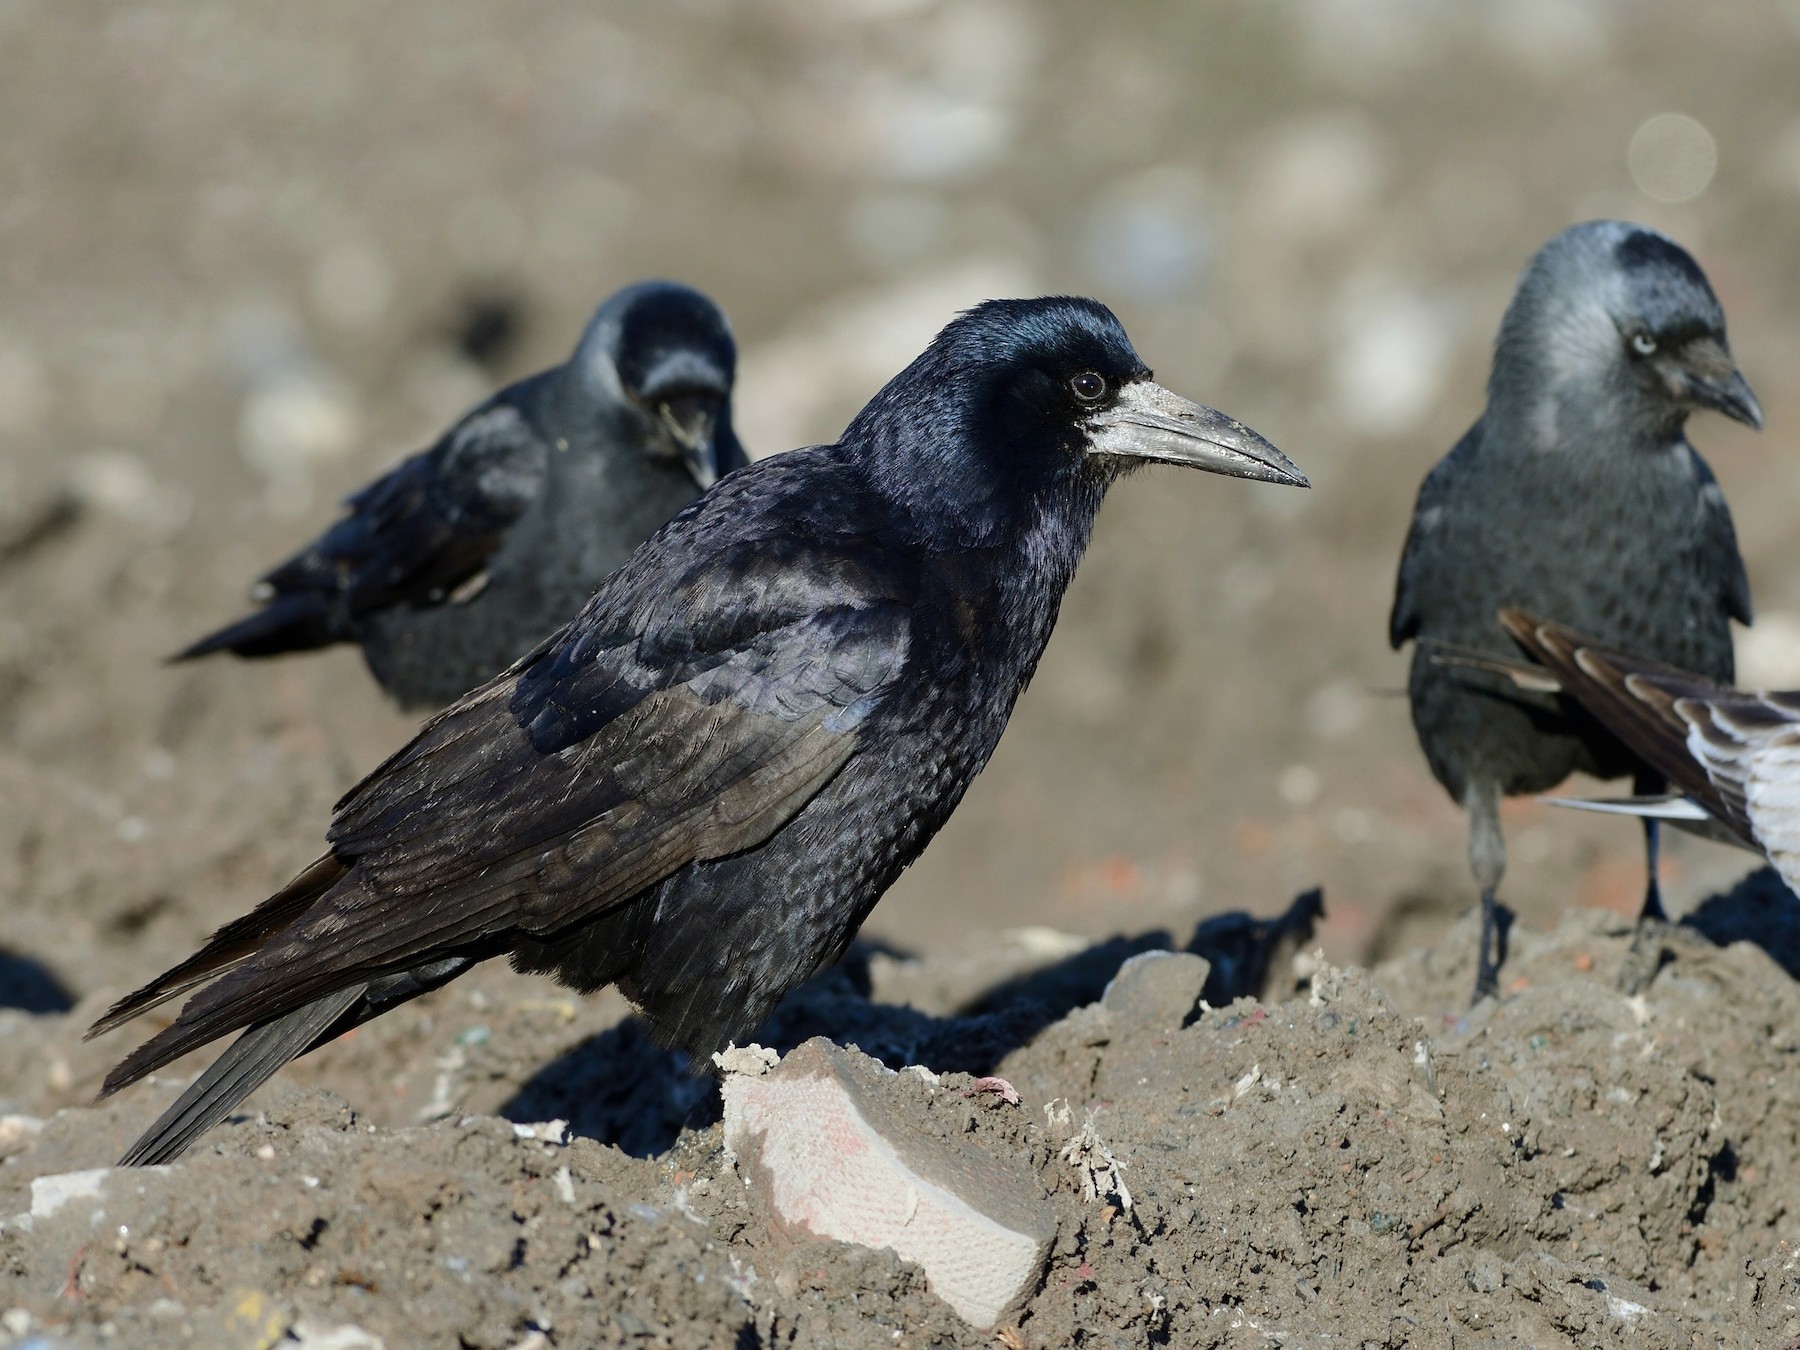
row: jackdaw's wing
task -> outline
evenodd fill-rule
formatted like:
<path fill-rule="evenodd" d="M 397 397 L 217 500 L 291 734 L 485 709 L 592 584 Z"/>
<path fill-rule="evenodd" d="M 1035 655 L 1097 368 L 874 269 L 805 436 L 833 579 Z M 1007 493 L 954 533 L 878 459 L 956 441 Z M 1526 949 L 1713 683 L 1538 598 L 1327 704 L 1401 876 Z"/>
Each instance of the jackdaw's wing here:
<path fill-rule="evenodd" d="M 1432 555 L 1443 548 L 1444 519 L 1460 463 L 1471 454 L 1482 429 L 1478 422 L 1455 448 L 1432 468 L 1420 486 L 1397 574 L 1395 597 L 1388 630 L 1391 646 L 1396 649 L 1419 634 L 1424 621 L 1422 589 L 1436 569 Z"/>
<path fill-rule="evenodd" d="M 1747 626 L 1753 622 L 1753 610 L 1747 573 L 1739 548 L 1733 523 L 1725 497 L 1709 467 L 1699 455 L 1689 450 L 1700 481 L 1700 507 L 1703 535 L 1703 565 L 1715 570 L 1721 594 L 1721 601 L 1730 617 Z"/>
<path fill-rule="evenodd" d="M 689 863 L 750 849 L 769 837 L 839 771 L 858 747 L 862 727 L 907 660 L 911 619 L 900 571 L 853 541 L 762 537 L 704 549 L 706 534 L 730 527 L 729 513 L 689 508 L 601 588 L 579 619 L 504 674 L 443 711 L 341 802 L 328 838 L 343 875 L 247 954 L 243 922 L 222 930 L 211 947 L 107 1014 L 113 1025 L 167 998 L 200 969 L 220 977 L 187 1003 L 177 1021 L 130 1056 L 107 1080 L 108 1092 L 231 1030 L 276 1018 L 333 992 L 450 958 L 500 954 L 524 936 L 541 938 L 591 920 Z M 700 560 L 668 567 L 690 552 Z"/>
<path fill-rule="evenodd" d="M 509 403 L 496 401 L 466 417 L 431 449 L 411 457 L 346 501 L 347 515 L 305 549 L 264 576 L 259 586 L 263 609 L 189 646 L 176 659 L 186 659 L 225 649 L 251 657 L 356 639 L 359 619 L 395 604 L 430 605 L 452 598 L 460 588 L 478 586 L 485 566 L 507 531 L 542 490 L 550 452 L 521 412 Z"/>

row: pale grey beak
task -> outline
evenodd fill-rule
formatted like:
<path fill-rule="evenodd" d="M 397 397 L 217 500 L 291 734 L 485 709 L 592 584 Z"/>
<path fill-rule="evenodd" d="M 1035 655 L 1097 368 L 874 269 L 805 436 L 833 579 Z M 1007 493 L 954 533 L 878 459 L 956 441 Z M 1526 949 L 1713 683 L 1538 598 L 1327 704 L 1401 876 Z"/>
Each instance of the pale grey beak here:
<path fill-rule="evenodd" d="M 1720 337 L 1705 335 L 1688 342 L 1657 361 L 1656 366 L 1674 396 L 1717 411 L 1758 431 L 1763 427 L 1763 414 L 1755 395 Z"/>
<path fill-rule="evenodd" d="M 657 411 L 665 428 L 681 454 L 684 464 L 697 486 L 703 491 L 711 487 L 720 476 L 714 437 L 717 421 L 718 401 L 712 397 L 684 396 L 658 404 Z"/>
<path fill-rule="evenodd" d="M 1279 450 L 1248 427 L 1213 409 L 1187 400 L 1148 380 L 1125 385 L 1113 405 L 1089 418 L 1088 454 L 1176 464 L 1231 476 L 1309 488 L 1308 478 Z"/>

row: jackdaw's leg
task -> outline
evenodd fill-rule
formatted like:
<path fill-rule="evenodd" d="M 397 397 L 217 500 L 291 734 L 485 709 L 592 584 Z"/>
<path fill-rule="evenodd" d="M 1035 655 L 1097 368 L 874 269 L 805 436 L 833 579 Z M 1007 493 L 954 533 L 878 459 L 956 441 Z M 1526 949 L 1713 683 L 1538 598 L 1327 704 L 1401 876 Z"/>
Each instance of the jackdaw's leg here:
<path fill-rule="evenodd" d="M 1639 921 L 1640 925 L 1648 921 L 1668 922 L 1661 895 L 1659 880 L 1659 820 L 1646 815 L 1643 819 L 1647 866 L 1647 886 Z M 1640 796 L 1653 796 L 1663 794 L 1667 789 L 1666 781 L 1658 775 L 1645 773 L 1637 776 L 1634 783 L 1634 792 Z"/>
<path fill-rule="evenodd" d="M 1481 892 L 1482 924 L 1473 1004 L 1496 995 L 1498 971 L 1505 958 L 1506 940 L 1512 917 L 1497 901 L 1497 890 L 1505 868 L 1505 848 L 1499 820 L 1499 789 L 1495 783 L 1471 780 L 1463 800 L 1470 820 L 1469 847 L 1470 866 Z"/>
<path fill-rule="evenodd" d="M 1663 961 L 1663 929 L 1667 922 L 1667 914 L 1662 902 L 1658 873 L 1660 838 L 1658 820 L 1647 817 L 1643 819 L 1648 877 L 1645 897 L 1630 946 L 1617 978 L 1617 988 L 1628 996 L 1634 996 L 1650 983 Z M 1659 795 L 1666 790 L 1667 783 L 1660 775 L 1640 772 L 1634 783 L 1634 792 L 1641 796 Z"/>

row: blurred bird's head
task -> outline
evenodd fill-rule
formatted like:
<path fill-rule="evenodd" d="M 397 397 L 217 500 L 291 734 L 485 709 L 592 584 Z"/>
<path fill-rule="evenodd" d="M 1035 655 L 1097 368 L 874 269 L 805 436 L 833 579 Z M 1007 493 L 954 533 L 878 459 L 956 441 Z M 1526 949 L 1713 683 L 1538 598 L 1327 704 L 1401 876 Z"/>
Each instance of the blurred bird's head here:
<path fill-rule="evenodd" d="M 1501 326 L 1490 389 L 1490 405 L 1522 416 L 1535 444 L 1557 444 L 1614 430 L 1639 440 L 1666 441 L 1696 408 L 1711 408 L 1757 429 L 1762 425 L 1761 408 L 1727 347 L 1724 313 L 1702 270 L 1686 251 L 1661 233 L 1623 221 L 1596 221 L 1573 226 L 1550 241 L 1529 263 Z"/>
<path fill-rule="evenodd" d="M 876 395 L 846 430 L 843 441 L 867 449 L 883 482 L 901 497 L 929 503 L 939 518 L 956 518 L 975 533 L 984 533 L 1061 486 L 1093 500 L 1119 475 L 1147 462 L 1175 464 L 1233 476 L 1307 487 L 1307 480 L 1283 454 L 1251 429 L 1212 409 L 1186 400 L 1155 383 L 1112 311 L 1090 298 L 1052 297 L 984 302 L 956 318 L 938 334 L 926 351 Z"/>
<path fill-rule="evenodd" d="M 623 416 L 653 459 L 682 464 L 702 490 L 746 460 L 730 424 L 730 397 L 735 373 L 736 349 L 728 321 L 712 300 L 692 288 L 666 281 L 646 281 L 618 291 L 600 307 L 586 329 L 571 363 L 586 395 Z"/>

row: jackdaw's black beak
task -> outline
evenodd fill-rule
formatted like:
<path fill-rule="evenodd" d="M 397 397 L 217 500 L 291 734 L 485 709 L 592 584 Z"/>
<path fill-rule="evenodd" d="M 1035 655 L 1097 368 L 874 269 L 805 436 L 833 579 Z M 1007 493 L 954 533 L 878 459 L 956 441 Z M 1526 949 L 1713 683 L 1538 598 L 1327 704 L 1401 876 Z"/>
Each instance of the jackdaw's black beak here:
<path fill-rule="evenodd" d="M 1679 360 L 1682 383 L 1689 398 L 1696 404 L 1715 410 L 1758 431 L 1763 428 L 1763 414 L 1756 396 L 1723 343 L 1712 337 L 1704 337 L 1688 344 L 1681 352 Z"/>
<path fill-rule="evenodd" d="M 1089 419 L 1088 454 L 1176 464 L 1231 476 L 1309 488 L 1308 478 L 1278 449 L 1248 427 L 1214 409 L 1187 400 L 1146 379 L 1124 386 L 1113 404 Z"/>
<path fill-rule="evenodd" d="M 715 434 L 720 412 L 720 400 L 711 394 L 683 394 L 657 404 L 658 414 L 675 445 L 680 451 L 684 465 L 695 482 L 703 491 L 711 487 L 720 477 Z"/>

